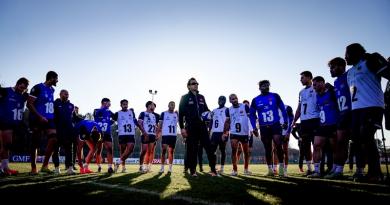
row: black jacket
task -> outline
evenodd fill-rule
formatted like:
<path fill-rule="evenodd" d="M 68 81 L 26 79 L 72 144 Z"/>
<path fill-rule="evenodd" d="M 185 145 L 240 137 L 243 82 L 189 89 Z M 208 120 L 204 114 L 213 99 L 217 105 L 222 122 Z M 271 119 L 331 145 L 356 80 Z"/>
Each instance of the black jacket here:
<path fill-rule="evenodd" d="M 73 129 L 73 123 L 72 119 L 74 108 L 74 106 L 69 100 L 64 102 L 60 99 L 59 98 L 54 101 L 54 119 L 56 126 L 57 130 L 64 131 L 68 131 Z"/>
<path fill-rule="evenodd" d="M 190 90 L 187 94 L 182 96 L 180 101 L 179 108 L 179 125 L 181 129 L 182 129 L 191 125 L 192 124 L 201 124 L 203 123 L 202 119 L 201 114 L 206 111 L 210 111 L 206 103 L 205 99 L 203 95 L 199 94 L 194 95 Z"/>

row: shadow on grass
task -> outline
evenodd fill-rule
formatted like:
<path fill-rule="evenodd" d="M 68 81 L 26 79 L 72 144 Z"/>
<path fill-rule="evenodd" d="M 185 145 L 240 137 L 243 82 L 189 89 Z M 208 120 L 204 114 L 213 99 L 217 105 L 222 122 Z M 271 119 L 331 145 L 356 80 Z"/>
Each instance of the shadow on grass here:
<path fill-rule="evenodd" d="M 65 203 L 75 203 L 104 204 L 116 202 L 121 203 L 125 202 L 155 204 L 188 204 L 190 201 L 172 199 L 173 196 L 181 196 L 204 200 L 205 203 L 256 204 L 304 204 L 316 201 L 322 203 L 344 203 L 361 202 L 369 200 L 379 204 L 390 204 L 390 187 L 385 185 L 358 183 L 345 180 L 334 181 L 319 179 L 310 179 L 295 176 L 286 178 L 272 177 L 266 177 L 256 174 L 249 176 L 241 176 L 233 177 L 226 175 L 219 177 L 212 177 L 207 174 L 201 173 L 195 178 L 187 174 L 177 173 L 169 174 L 151 173 L 143 174 L 136 172 L 127 174 L 117 174 L 111 175 L 107 174 L 67 175 L 43 175 L 31 176 L 24 174 L 13 177 L 0 178 L 0 195 L 12 198 L 15 202 L 28 200 L 46 196 Z M 155 194 L 148 194 L 126 190 L 132 188 L 149 191 Z"/>

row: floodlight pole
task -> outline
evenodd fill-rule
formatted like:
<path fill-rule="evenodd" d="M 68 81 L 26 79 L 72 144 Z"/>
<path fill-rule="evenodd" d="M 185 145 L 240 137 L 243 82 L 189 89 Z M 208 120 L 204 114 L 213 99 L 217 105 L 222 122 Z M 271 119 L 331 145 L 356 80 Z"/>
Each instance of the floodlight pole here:
<path fill-rule="evenodd" d="M 154 96 L 157 95 L 157 90 L 151 90 L 150 88 L 149 93 L 150 94 L 152 95 L 152 102 L 154 102 Z"/>

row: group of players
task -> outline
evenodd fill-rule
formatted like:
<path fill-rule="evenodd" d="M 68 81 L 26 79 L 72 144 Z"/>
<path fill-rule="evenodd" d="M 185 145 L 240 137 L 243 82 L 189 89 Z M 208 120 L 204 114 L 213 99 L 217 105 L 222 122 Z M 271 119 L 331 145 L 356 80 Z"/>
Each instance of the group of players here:
<path fill-rule="evenodd" d="M 290 106 L 285 106 L 279 95 L 269 91 L 270 83 L 267 79 L 259 82 L 260 95 L 254 98 L 251 103 L 239 103 L 237 95 L 232 93 L 229 97 L 232 107 L 225 107 L 226 97 L 220 96 L 218 100 L 219 107 L 210 112 L 207 107 L 207 112 L 195 114 L 203 121 L 209 121 L 207 132 L 208 153 L 212 176 L 218 175 L 215 166 L 215 153 L 218 146 L 223 152 L 230 136 L 233 169 L 230 175 L 237 176 L 238 151 L 242 149 L 244 156 L 244 174 L 251 175 L 248 168 L 250 159 L 250 141 L 253 136 L 260 137 L 265 149 L 265 156 L 268 168 L 268 177 L 277 173 L 281 176 L 287 176 L 288 152 L 288 141 L 292 126 L 296 127 L 297 121 L 300 117 L 300 128 L 301 152 L 305 157 L 308 169 L 308 177 L 315 178 L 324 176 L 320 168 L 325 150 L 332 153 L 333 163 L 324 178 L 332 179 L 342 177 L 344 164 L 348 154 L 348 141 L 353 140 L 355 148 L 357 168 L 353 178 L 357 180 L 382 180 L 382 175 L 377 147 L 374 137 L 376 130 L 381 127 L 384 110 L 384 98 L 381 86 L 381 77 L 372 72 L 368 67 L 365 58 L 366 51 L 359 43 L 347 45 L 345 59 L 338 57 L 329 61 L 330 74 L 336 79 L 333 86 L 328 83 L 320 76 L 314 77 L 310 71 L 301 72 L 301 82 L 304 87 L 299 94 L 299 103 L 294 116 Z M 142 151 L 140 157 L 140 172 L 150 172 L 156 141 L 162 138 L 161 172 L 164 172 L 165 156 L 168 150 L 169 173 L 171 172 L 176 141 L 178 122 L 182 131 L 183 138 L 187 136 L 186 130 L 180 122 L 181 115 L 175 111 L 175 102 L 169 102 L 167 110 L 159 115 L 154 112 L 156 104 L 150 100 L 146 104 L 146 111 L 141 112 L 137 120 L 133 109 L 128 109 L 128 101 L 124 99 L 120 103 L 122 109 L 114 114 L 109 109 L 111 102 L 107 97 L 102 99 L 100 108 L 94 110 L 93 119 L 76 118 L 74 112 L 75 106 L 68 101 L 69 92 L 61 89 L 59 100 L 54 100 L 54 87 L 58 81 L 58 74 L 50 70 L 46 76 L 46 81 L 34 86 L 29 94 L 25 93 L 30 82 L 25 78 L 20 78 L 14 87 L 0 88 L 0 106 L 1 172 L 9 176 L 18 172 L 9 168 L 9 154 L 12 143 L 13 130 L 17 129 L 23 117 L 25 103 L 30 111 L 29 120 L 32 133 L 31 174 L 37 174 L 36 159 L 42 136 L 48 137 L 44 160 L 40 172 L 53 172 L 48 167 L 49 159 L 52 155 L 56 173 L 60 173 L 58 156 L 59 146 L 65 149 L 65 165 L 68 174 L 74 174 L 72 159 L 72 136 L 77 136 L 77 155 L 80 173 L 90 173 L 89 164 L 94 156 L 100 173 L 102 160 L 101 154 L 103 145 L 107 153 L 108 173 L 116 173 L 121 165 L 121 172 L 126 172 L 125 162 L 134 150 L 136 126 L 141 132 Z M 118 137 L 120 146 L 120 160 L 113 163 L 113 152 L 111 126 L 116 121 L 118 125 Z M 198 84 L 195 78 L 191 78 L 187 85 L 190 92 L 197 94 Z M 85 143 L 89 148 L 89 154 L 82 160 L 82 150 Z M 225 157 L 223 153 L 219 173 L 223 172 Z M 367 175 L 362 171 L 368 163 Z M 326 144 L 330 144 L 330 149 L 324 150 Z M 346 65 L 352 65 L 350 69 L 346 72 Z M 191 175 L 197 176 L 191 168 Z M 192 148 L 188 148 L 187 153 L 191 152 Z M 277 160 L 272 160 L 273 154 Z M 313 159 L 314 171 L 311 165 Z M 276 169 L 279 162 L 278 172 Z"/>

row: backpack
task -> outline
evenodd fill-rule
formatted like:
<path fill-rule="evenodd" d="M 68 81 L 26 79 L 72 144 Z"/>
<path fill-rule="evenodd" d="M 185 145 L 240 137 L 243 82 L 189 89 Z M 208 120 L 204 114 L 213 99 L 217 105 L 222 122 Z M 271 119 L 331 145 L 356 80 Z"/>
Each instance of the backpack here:
<path fill-rule="evenodd" d="M 385 78 L 388 80 L 390 80 L 390 63 L 380 54 L 376 52 L 374 53 L 367 53 L 365 54 L 366 64 L 369 70 L 381 77 Z"/>

